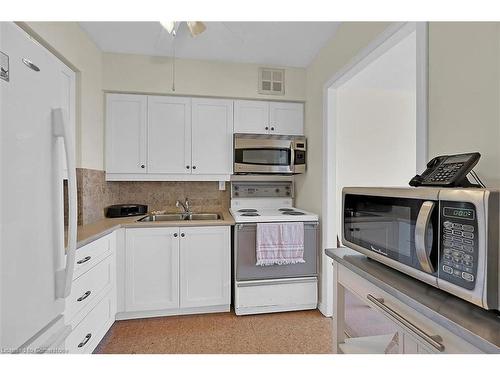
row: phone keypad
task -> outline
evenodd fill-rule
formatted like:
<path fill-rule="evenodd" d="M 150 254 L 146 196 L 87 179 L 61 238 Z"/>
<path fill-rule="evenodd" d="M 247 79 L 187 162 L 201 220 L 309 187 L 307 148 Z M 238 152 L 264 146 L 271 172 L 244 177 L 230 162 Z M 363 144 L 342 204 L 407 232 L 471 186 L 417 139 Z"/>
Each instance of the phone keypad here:
<path fill-rule="evenodd" d="M 444 182 L 453 179 L 456 174 L 461 168 L 464 164 L 465 163 L 460 162 L 458 163 L 450 163 L 444 164 L 438 167 L 435 172 L 430 179 L 431 182 Z"/>

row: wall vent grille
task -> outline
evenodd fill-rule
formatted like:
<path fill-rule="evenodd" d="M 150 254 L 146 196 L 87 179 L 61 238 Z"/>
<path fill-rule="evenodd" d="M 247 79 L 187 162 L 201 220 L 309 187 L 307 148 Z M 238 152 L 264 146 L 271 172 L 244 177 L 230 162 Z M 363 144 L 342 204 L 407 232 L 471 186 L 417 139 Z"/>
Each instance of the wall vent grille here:
<path fill-rule="evenodd" d="M 260 94 L 283 95 L 285 94 L 285 69 L 263 68 L 259 68 L 259 72 L 258 91 Z"/>

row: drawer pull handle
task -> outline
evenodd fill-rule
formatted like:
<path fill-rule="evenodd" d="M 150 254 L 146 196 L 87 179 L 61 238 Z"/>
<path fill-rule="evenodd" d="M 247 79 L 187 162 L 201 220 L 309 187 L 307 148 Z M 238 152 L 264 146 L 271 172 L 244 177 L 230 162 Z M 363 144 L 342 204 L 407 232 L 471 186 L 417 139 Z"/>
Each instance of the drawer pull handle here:
<path fill-rule="evenodd" d="M 86 345 L 92 336 L 91 332 L 90 334 L 89 332 L 82 341 L 78 344 L 78 348 L 80 348 Z"/>
<path fill-rule="evenodd" d="M 77 264 L 81 264 L 85 263 L 91 259 L 91 256 L 88 256 L 84 257 L 85 258 L 79 260 L 78 262 L 77 260 Z"/>
<path fill-rule="evenodd" d="M 88 297 L 90 296 L 91 292 L 92 291 L 86 291 L 82 296 L 77 299 L 78 302 L 80 302 L 84 300 Z"/>
<path fill-rule="evenodd" d="M 439 335 L 430 335 L 425 332 L 421 329 L 406 319 L 398 313 L 386 305 L 383 298 L 378 298 L 368 293 L 367 298 L 370 301 L 397 321 L 406 328 L 415 334 L 439 351 L 443 352 L 445 348 L 443 344 L 441 343 L 442 339 Z"/>

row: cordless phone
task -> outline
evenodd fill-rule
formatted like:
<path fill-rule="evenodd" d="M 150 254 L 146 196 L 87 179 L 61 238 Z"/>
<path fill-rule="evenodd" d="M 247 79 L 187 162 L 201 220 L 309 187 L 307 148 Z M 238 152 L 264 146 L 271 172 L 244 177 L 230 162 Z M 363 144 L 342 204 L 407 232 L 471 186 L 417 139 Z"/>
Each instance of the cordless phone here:
<path fill-rule="evenodd" d="M 480 187 L 480 185 L 474 184 L 469 181 L 466 176 L 478 162 L 480 158 L 480 153 L 477 152 L 471 153 L 452 155 L 446 155 L 435 157 L 427 164 L 427 168 L 421 175 L 417 175 L 410 180 L 409 185 L 414 187 L 421 186 L 463 187 Z"/>

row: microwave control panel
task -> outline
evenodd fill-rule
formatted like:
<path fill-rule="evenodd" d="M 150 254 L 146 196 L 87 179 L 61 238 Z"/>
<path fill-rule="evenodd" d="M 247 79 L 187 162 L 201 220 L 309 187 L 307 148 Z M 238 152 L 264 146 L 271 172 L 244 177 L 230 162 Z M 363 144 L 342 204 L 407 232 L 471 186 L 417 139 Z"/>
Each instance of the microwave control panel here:
<path fill-rule="evenodd" d="M 438 277 L 454 284 L 470 290 L 474 289 L 477 272 L 478 246 L 477 229 L 477 217 L 475 207 L 473 204 L 465 202 L 445 201 L 440 201 L 440 224 L 441 240 Z"/>

